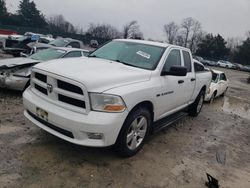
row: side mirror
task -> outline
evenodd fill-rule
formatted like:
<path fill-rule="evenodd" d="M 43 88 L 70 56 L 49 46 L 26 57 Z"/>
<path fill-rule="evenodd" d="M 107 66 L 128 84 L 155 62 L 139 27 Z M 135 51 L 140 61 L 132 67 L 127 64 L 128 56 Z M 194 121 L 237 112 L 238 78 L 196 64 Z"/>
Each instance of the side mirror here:
<path fill-rule="evenodd" d="M 187 74 L 187 69 L 186 67 L 178 66 L 172 66 L 169 71 L 162 71 L 161 76 L 169 75 L 174 76 L 186 76 Z"/>
<path fill-rule="evenodd" d="M 68 48 L 72 48 L 72 46 L 70 45 L 65 46 Z"/>

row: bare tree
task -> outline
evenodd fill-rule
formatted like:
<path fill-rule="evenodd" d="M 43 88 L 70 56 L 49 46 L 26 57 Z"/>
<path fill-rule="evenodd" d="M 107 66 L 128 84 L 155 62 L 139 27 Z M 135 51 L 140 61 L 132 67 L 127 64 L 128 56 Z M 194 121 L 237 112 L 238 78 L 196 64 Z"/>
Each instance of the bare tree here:
<path fill-rule="evenodd" d="M 52 30 L 59 31 L 67 33 L 76 33 L 76 30 L 74 26 L 70 22 L 66 21 L 63 15 L 52 15 L 54 16 L 50 16 L 47 20 L 47 24 L 48 22 L 49 26 Z"/>
<path fill-rule="evenodd" d="M 140 27 L 137 21 L 135 20 L 134 20 L 130 22 L 124 26 L 123 31 L 123 38 L 138 39 L 143 39 L 143 34 L 140 30 Z"/>
<path fill-rule="evenodd" d="M 191 33 L 190 46 L 189 46 L 192 52 L 194 52 L 196 50 L 197 44 L 198 42 L 199 44 L 201 37 L 202 39 L 202 30 L 201 23 L 199 21 L 195 20 L 193 21 L 193 25 L 191 29 Z"/>
<path fill-rule="evenodd" d="M 114 27 L 108 24 L 95 24 L 91 23 L 88 28 L 87 33 L 91 34 L 93 37 L 102 38 L 110 40 L 110 39 L 119 38 L 121 37 L 121 33 Z"/>
<path fill-rule="evenodd" d="M 250 38 L 250 32 L 249 30 L 246 34 L 246 37 L 249 38 Z"/>
<path fill-rule="evenodd" d="M 180 46 L 184 46 L 184 41 L 185 43 L 183 35 L 177 35 L 175 42 L 175 44 Z"/>
<path fill-rule="evenodd" d="M 171 22 L 168 24 L 164 25 L 164 32 L 166 33 L 168 42 L 171 44 L 175 44 L 174 43 L 176 39 L 177 34 L 178 34 L 179 27 L 175 22 Z"/>
<path fill-rule="evenodd" d="M 198 20 L 194 19 L 195 18 L 188 17 L 183 20 L 181 26 L 182 26 L 183 34 L 183 38 L 184 42 L 183 46 L 185 47 L 189 47 L 192 52 L 195 52 L 197 48 L 198 44 L 202 39 L 202 38 L 204 35 L 201 24 Z"/>
<path fill-rule="evenodd" d="M 133 26 L 134 27 L 137 23 L 137 21 L 133 20 L 135 21 L 132 21 L 125 25 L 123 29 L 123 38 L 125 38 L 125 39 L 129 37 L 129 32 Z"/>
<path fill-rule="evenodd" d="M 236 51 L 238 46 L 242 45 L 243 39 L 239 37 L 230 37 L 232 38 L 228 38 L 227 41 L 226 47 L 229 48 L 231 53 L 232 53 Z"/>
<path fill-rule="evenodd" d="M 184 47 L 187 47 L 189 37 L 191 30 L 192 26 L 193 28 L 194 23 L 194 19 L 190 17 L 189 17 L 187 18 L 186 18 L 183 20 L 181 25 L 184 30 L 184 36 L 185 34 L 184 41 Z"/>

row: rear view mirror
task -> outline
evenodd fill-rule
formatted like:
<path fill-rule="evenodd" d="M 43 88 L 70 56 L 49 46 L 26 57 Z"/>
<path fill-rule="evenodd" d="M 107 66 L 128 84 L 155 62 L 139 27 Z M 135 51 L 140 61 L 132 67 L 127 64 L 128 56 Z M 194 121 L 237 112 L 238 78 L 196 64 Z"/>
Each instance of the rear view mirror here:
<path fill-rule="evenodd" d="M 186 67 L 178 66 L 172 66 L 169 71 L 162 71 L 161 76 L 169 75 L 176 76 L 186 76 L 187 74 L 187 69 Z"/>

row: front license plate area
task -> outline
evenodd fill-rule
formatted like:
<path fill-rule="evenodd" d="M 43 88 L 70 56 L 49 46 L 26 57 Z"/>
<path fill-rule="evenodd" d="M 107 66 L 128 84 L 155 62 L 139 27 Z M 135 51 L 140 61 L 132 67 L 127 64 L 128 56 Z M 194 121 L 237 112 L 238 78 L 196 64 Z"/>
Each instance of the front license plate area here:
<path fill-rule="evenodd" d="M 46 121 L 48 121 L 48 112 L 42 109 L 37 107 L 36 110 L 36 115 L 40 118 Z"/>

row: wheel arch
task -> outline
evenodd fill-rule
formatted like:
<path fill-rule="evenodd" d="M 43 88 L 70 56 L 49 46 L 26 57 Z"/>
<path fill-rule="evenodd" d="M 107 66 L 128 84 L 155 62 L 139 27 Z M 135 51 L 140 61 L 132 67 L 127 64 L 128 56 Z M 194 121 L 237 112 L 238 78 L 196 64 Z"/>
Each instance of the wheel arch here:
<path fill-rule="evenodd" d="M 215 93 L 215 98 L 218 92 L 216 88 L 213 93 Z"/>
<path fill-rule="evenodd" d="M 203 91 L 206 93 L 207 90 L 207 86 L 205 85 L 201 88 L 200 92 Z"/>
<path fill-rule="evenodd" d="M 144 107 L 145 108 L 149 110 L 151 114 L 151 119 L 153 122 L 154 116 L 154 106 L 152 102 L 148 100 L 144 100 L 146 101 L 142 101 L 138 103 L 133 107 L 132 108 L 129 113 L 129 114 L 136 110 L 136 109 Z"/>

